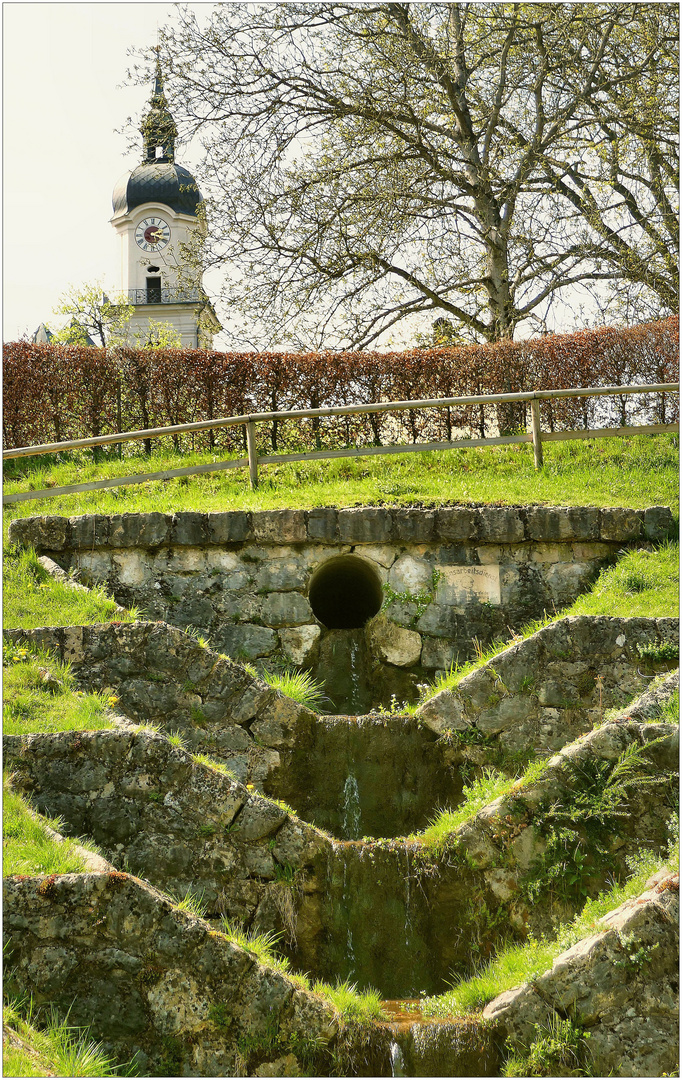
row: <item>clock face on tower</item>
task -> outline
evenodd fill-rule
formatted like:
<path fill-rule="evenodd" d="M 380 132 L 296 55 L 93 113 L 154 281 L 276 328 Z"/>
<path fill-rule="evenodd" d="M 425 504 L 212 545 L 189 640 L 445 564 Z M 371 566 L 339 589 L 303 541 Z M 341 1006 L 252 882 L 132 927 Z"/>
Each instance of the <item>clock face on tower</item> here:
<path fill-rule="evenodd" d="M 144 218 L 137 226 L 135 232 L 135 241 L 142 250 L 154 252 L 158 251 L 166 246 L 170 240 L 171 232 L 170 227 L 166 221 L 158 216 Z"/>

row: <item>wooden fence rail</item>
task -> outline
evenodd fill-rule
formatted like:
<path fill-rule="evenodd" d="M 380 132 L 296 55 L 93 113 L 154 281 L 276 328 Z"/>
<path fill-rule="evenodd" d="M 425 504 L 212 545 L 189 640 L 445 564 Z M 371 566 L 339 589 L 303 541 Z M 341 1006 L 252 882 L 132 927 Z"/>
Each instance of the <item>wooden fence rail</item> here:
<path fill-rule="evenodd" d="M 543 442 L 589 439 L 669 432 L 679 432 L 679 423 L 578 430 L 542 433 L 540 419 L 540 402 L 549 399 L 650 393 L 679 392 L 679 385 L 675 383 L 583 388 L 376 403 L 325 408 L 254 413 L 186 424 L 119 433 L 103 436 L 9 449 L 2 454 L 6 460 L 148 439 L 238 425 L 245 426 L 248 457 L 177 469 L 118 477 L 81 484 L 3 495 L 3 504 L 93 490 L 173 478 L 248 466 L 251 488 L 258 486 L 258 465 L 320 459 L 343 458 L 455 449 L 469 447 L 533 443 L 535 468 L 543 466 Z M 258 455 L 256 445 L 256 423 L 267 421 L 442 408 L 458 405 L 483 404 L 492 405 L 527 401 L 531 407 L 531 433 L 484 438 L 398 445 L 351 447 L 335 450 L 320 450 L 289 454 Z"/>

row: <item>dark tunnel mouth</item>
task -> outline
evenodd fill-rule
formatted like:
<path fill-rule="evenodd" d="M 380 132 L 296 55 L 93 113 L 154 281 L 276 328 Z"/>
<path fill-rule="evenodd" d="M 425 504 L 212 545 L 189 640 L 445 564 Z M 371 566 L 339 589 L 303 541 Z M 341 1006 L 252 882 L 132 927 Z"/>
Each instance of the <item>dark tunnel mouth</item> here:
<path fill-rule="evenodd" d="M 383 600 L 382 586 L 376 571 L 368 562 L 354 555 L 343 555 L 330 559 L 318 568 L 312 576 L 309 591 L 309 601 L 316 618 L 329 629 L 351 629 L 361 627 L 380 610 Z"/>

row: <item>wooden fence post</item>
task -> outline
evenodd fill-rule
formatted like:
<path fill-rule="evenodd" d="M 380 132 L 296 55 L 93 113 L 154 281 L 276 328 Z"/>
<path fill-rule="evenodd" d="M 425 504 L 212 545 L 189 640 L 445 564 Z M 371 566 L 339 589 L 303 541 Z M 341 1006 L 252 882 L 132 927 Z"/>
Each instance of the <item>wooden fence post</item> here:
<path fill-rule="evenodd" d="M 256 446 L 256 424 L 251 421 L 246 423 L 246 433 L 249 473 L 250 485 L 252 489 L 258 488 L 258 456 Z"/>
<path fill-rule="evenodd" d="M 536 398 L 531 399 L 531 412 L 532 434 L 534 454 L 534 460 L 535 468 L 538 469 L 543 466 L 543 458 L 542 439 L 540 415 L 540 401 Z"/>
<path fill-rule="evenodd" d="M 117 433 L 122 433 L 122 384 L 120 374 L 116 381 L 116 412 L 117 416 L 116 420 L 117 426 Z M 119 459 L 122 459 L 123 455 L 123 443 L 118 443 L 115 448 L 117 451 Z"/>

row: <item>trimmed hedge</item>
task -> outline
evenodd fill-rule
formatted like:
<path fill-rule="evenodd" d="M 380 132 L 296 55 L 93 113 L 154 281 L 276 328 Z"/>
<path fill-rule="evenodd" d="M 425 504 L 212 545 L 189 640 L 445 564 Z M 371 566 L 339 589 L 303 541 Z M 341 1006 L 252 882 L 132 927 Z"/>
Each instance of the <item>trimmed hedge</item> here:
<path fill-rule="evenodd" d="M 190 349 L 144 350 L 7 343 L 4 348 L 4 394 L 3 443 L 6 448 L 101 435 L 135 429 L 174 425 L 244 413 L 400 400 L 590 386 L 672 382 L 678 379 L 679 320 L 675 317 L 623 329 L 608 328 L 522 341 L 455 347 L 447 346 L 398 352 L 226 353 Z M 274 422 L 257 426 L 261 451 L 451 439 L 471 432 L 484 438 L 498 428 L 526 427 L 525 406 L 497 410 L 477 405 L 429 411 Z M 542 403 L 542 426 L 550 430 L 670 422 L 678 418 L 678 397 L 664 394 L 552 401 Z M 233 428 L 173 438 L 177 448 L 239 450 L 243 445 L 243 429 Z"/>

